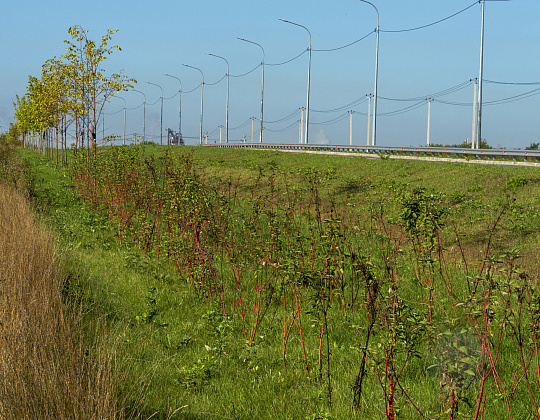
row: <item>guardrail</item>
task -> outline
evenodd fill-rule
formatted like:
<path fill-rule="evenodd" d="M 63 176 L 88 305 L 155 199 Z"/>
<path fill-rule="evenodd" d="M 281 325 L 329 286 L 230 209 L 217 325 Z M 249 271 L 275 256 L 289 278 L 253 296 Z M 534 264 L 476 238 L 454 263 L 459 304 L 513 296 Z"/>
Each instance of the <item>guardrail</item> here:
<path fill-rule="evenodd" d="M 320 151 L 360 153 L 391 155 L 429 156 L 447 158 L 454 156 L 458 158 L 473 159 L 498 159 L 505 160 L 509 159 L 516 160 L 521 157 L 524 161 L 533 160 L 537 162 L 540 160 L 540 151 L 532 150 L 483 149 L 452 148 L 450 147 L 412 147 L 380 146 L 359 146 L 337 145 L 292 144 L 251 143 L 205 144 L 201 146 L 211 147 L 234 148 L 296 150 L 305 151 Z"/>

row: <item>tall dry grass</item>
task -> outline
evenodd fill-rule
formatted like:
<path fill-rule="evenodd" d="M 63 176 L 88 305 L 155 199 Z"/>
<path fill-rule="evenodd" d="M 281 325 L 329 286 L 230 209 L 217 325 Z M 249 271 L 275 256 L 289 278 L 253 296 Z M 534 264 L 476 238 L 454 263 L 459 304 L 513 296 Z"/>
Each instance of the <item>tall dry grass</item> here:
<path fill-rule="evenodd" d="M 115 352 L 111 340 L 103 339 L 100 345 L 88 337 L 89 331 L 83 332 L 80 313 L 66 307 L 62 300 L 63 278 L 56 251 L 50 236 L 42 229 L 33 216 L 28 201 L 20 194 L 0 182 L 0 419 L 115 419 L 124 417 L 116 395 Z"/>

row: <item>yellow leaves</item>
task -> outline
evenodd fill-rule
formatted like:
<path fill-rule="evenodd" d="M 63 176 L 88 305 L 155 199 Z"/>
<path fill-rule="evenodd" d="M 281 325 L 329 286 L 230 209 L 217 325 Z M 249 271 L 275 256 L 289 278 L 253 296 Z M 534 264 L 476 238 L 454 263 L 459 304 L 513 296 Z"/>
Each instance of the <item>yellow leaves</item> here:
<path fill-rule="evenodd" d="M 15 116 L 21 127 L 37 128 L 43 129 L 49 126 L 58 114 L 70 114 L 75 117 L 81 116 L 100 115 L 106 101 L 102 99 L 132 87 L 136 80 L 127 78 L 123 73 L 117 74 L 107 77 L 102 66 L 103 61 L 115 50 L 122 51 L 119 46 L 108 47 L 107 43 L 118 30 L 107 30 L 106 35 L 102 37 L 100 45 L 87 37 L 88 30 L 83 29 L 79 24 L 68 28 L 68 33 L 72 39 L 64 41 L 67 53 L 59 58 L 54 57 L 46 62 L 42 67 L 42 78 L 38 79 L 30 76 L 27 92 L 22 98 L 17 97 L 17 103 L 15 109 Z"/>

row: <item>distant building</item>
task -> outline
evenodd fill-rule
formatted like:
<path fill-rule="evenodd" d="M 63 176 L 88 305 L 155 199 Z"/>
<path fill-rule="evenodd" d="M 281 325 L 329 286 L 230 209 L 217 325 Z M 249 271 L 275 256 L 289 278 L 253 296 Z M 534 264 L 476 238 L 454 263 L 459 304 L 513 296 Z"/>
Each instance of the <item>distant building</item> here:
<path fill-rule="evenodd" d="M 167 144 L 170 145 L 184 145 L 184 142 L 182 137 L 180 133 L 175 133 L 172 129 L 168 128 L 167 131 Z"/>

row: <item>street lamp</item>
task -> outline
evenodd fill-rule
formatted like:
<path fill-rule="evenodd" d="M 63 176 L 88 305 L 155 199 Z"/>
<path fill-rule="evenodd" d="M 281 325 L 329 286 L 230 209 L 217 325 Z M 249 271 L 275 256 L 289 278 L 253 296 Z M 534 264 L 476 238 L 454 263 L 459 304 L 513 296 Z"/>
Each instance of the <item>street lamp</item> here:
<path fill-rule="evenodd" d="M 174 78 L 178 80 L 180 84 L 179 97 L 180 97 L 179 102 L 179 117 L 178 136 L 179 136 L 178 141 L 179 139 L 178 144 L 182 144 L 181 124 L 181 106 L 182 100 L 181 102 L 182 96 L 182 83 L 180 79 L 178 77 L 163 73 L 165 74 L 163 75 Z"/>
<path fill-rule="evenodd" d="M 143 107 L 143 144 L 145 141 L 145 112 L 146 102 L 146 98 L 145 94 L 141 91 L 133 89 L 133 91 L 137 92 L 142 94 L 144 98 Z"/>
<path fill-rule="evenodd" d="M 482 110 L 482 98 L 483 76 L 483 58 L 484 36 L 484 20 L 485 4 L 485 0 L 482 0 L 482 10 L 481 33 L 480 58 L 479 74 L 478 87 L 478 108 L 477 125 L 476 146 L 477 150 L 481 148 L 481 132 Z"/>
<path fill-rule="evenodd" d="M 264 142 L 263 141 L 263 105 L 264 83 L 264 71 L 265 53 L 263 47 L 259 44 L 255 42 L 247 40 L 242 38 L 238 38 L 239 40 L 254 44 L 260 47 L 262 51 L 263 55 L 262 66 L 262 78 L 261 99 L 261 103 L 260 124 L 260 143 Z"/>
<path fill-rule="evenodd" d="M 163 145 L 162 139 L 163 127 L 163 90 L 161 86 L 151 82 L 146 81 L 148 82 L 145 83 L 150 84 L 156 86 L 160 88 L 162 93 L 161 98 L 161 108 L 160 127 L 160 145 Z"/>
<path fill-rule="evenodd" d="M 309 112 L 310 106 L 309 108 L 310 96 L 310 79 L 311 57 L 311 50 L 312 52 L 311 43 L 311 34 L 309 30 L 305 26 L 289 21 L 282 19 L 278 19 L 286 23 L 292 24 L 293 25 L 298 26 L 304 29 L 308 32 L 310 40 L 309 49 L 308 73 L 307 86 L 307 96 L 306 115 L 305 142 L 307 145 L 308 141 L 309 118 Z"/>
<path fill-rule="evenodd" d="M 123 100 L 124 102 L 124 121 L 123 138 L 123 145 L 125 145 L 125 138 L 126 120 L 126 102 L 124 98 L 117 96 L 112 96 L 113 98 L 117 98 Z"/>
<path fill-rule="evenodd" d="M 185 64 L 182 65 L 196 70 L 197 70 L 201 73 L 202 77 L 201 90 L 201 110 L 200 129 L 200 144 L 202 144 L 203 132 L 203 100 L 204 80 L 204 75 L 201 69 Z"/>
<path fill-rule="evenodd" d="M 229 126 L 228 122 L 229 108 L 229 64 L 227 60 L 223 57 L 213 54 L 209 53 L 205 53 L 208 55 L 219 58 L 225 61 L 227 65 L 227 88 L 226 109 L 226 143 L 230 142 L 229 141 L 228 138 Z"/>
<path fill-rule="evenodd" d="M 378 76 L 378 63 L 379 41 L 379 13 L 377 8 L 370 2 L 366 0 L 359 0 L 365 3 L 370 4 L 375 10 L 377 14 L 377 26 L 376 31 L 377 35 L 376 40 L 376 50 L 375 73 L 374 99 L 373 127 L 372 136 L 372 145 L 376 145 L 376 128 L 377 106 L 377 100 L 378 94 L 377 96 Z"/>

